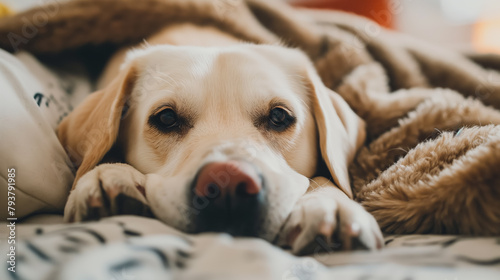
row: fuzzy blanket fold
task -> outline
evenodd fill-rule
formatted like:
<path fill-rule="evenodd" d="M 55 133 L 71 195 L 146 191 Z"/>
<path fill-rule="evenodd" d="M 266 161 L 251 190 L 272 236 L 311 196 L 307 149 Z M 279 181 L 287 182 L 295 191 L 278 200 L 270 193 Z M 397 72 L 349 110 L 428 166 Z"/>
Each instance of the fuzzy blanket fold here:
<path fill-rule="evenodd" d="M 248 42 L 274 44 L 280 42 L 288 46 L 300 48 L 309 55 L 326 85 L 340 94 L 366 122 L 368 139 L 350 167 L 355 196 L 376 218 L 386 233 L 444 233 L 486 235 L 500 235 L 500 125 L 500 56 L 472 54 L 468 55 L 440 48 L 385 29 L 366 19 L 343 12 L 294 9 L 281 2 L 258 0 L 237 1 L 233 0 L 75 0 L 67 3 L 42 6 L 24 13 L 0 19 L 0 47 L 10 51 L 27 50 L 36 54 L 59 53 L 63 51 L 107 44 L 118 46 L 138 42 L 165 25 L 184 21 L 214 25 Z"/>

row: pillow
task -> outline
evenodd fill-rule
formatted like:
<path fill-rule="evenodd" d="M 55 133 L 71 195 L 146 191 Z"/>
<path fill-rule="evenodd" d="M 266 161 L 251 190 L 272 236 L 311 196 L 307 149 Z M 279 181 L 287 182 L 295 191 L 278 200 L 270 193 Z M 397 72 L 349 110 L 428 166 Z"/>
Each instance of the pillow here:
<path fill-rule="evenodd" d="M 90 84 L 82 78 L 61 79 L 52 71 L 38 62 L 34 57 L 27 53 L 19 53 L 14 56 L 0 49 L 0 165 L 0 188 L 1 196 L 0 219 L 4 220 L 8 217 L 15 217 L 20 218 L 36 212 L 61 212 L 64 208 L 68 194 L 74 178 L 71 162 L 57 138 L 55 131 L 58 124 L 72 109 L 71 98 L 77 92 L 86 94 L 90 92 Z M 10 200 L 16 203 L 12 206 L 15 211 L 8 212 L 7 204 L 10 195 Z M 9 176 L 15 189 L 8 194 Z M 68 81 L 73 81 L 72 86 L 68 86 Z"/>

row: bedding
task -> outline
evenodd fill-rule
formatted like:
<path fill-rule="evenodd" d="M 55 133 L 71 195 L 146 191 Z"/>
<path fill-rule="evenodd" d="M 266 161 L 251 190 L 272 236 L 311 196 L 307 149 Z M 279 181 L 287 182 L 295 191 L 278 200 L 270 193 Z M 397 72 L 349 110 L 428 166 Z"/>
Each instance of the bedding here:
<path fill-rule="evenodd" d="M 332 250 L 305 257 L 296 257 L 264 241 L 253 238 L 234 238 L 226 234 L 211 234 L 189 235 L 183 234 L 154 219 L 134 216 L 117 216 L 90 223 L 42 225 L 38 224 L 23 224 L 17 227 L 17 237 L 23 240 L 18 244 L 16 277 L 2 269 L 0 279 L 70 279 L 74 280 L 85 279 L 344 279 L 391 279 L 395 280 L 416 279 L 498 279 L 500 272 L 500 241 L 499 237 L 475 238 L 446 235 L 411 235 L 389 236 L 385 238 L 386 248 L 376 252 L 336 252 Z"/>
<path fill-rule="evenodd" d="M 142 217 L 118 216 L 91 223 L 65 224 L 50 224 L 36 216 L 16 224 L 17 252 L 17 271 L 15 275 L 3 268 L 0 279 L 236 279 L 494 279 L 500 278 L 500 210 L 498 206 L 500 122 L 500 57 L 493 55 L 467 55 L 444 50 L 384 29 L 367 20 L 339 12 L 296 10 L 278 2 L 254 1 L 208 1 L 122 0 L 118 6 L 114 0 L 79 0 L 59 5 L 57 14 L 49 16 L 47 24 L 37 27 L 36 37 L 23 38 L 23 18 L 32 18 L 41 8 L 0 20 L 0 47 L 11 52 L 23 49 L 34 54 L 56 54 L 71 50 L 76 57 L 85 48 L 109 45 L 118 46 L 136 42 L 171 22 L 186 21 L 215 25 L 249 42 L 282 44 L 303 49 L 313 61 L 325 84 L 340 94 L 367 123 L 369 139 L 350 167 L 356 197 L 377 219 L 386 233 L 386 248 L 378 252 L 327 252 L 305 257 L 296 257 L 263 241 L 249 238 L 233 238 L 224 234 L 185 235 L 155 220 Z M 40 147 L 30 162 L 25 162 L 2 139 L 0 167 L 4 173 L 11 165 L 24 172 L 40 172 L 44 175 L 19 176 L 18 189 L 43 200 L 48 196 L 54 196 L 42 203 L 19 197 L 18 217 L 41 212 L 61 210 L 72 179 L 71 165 L 52 132 L 60 115 L 44 112 L 34 94 L 47 91 L 43 83 L 53 78 L 41 78 L 32 72 L 37 67 L 22 61 L 38 64 L 28 53 L 16 53 L 17 59 L 1 50 L 2 90 L 1 115 L 13 108 L 31 127 L 21 133 L 18 123 L 1 122 L 3 132 L 10 130 L 8 143 L 23 145 L 16 152 L 31 147 Z M 460 206 L 456 212 L 438 213 L 444 203 L 444 194 L 456 194 L 452 204 Z M 471 235 L 479 231 L 490 237 L 474 237 L 427 234 L 457 232 Z M 1 251 L 7 252 L 8 227 L 2 223 Z M 469 228 L 460 227 L 460 219 L 477 220 L 480 226 Z M 446 215 L 447 224 L 435 224 L 433 218 L 438 214 Z M 65 170 L 59 174 L 46 169 L 55 162 Z M 470 206 L 485 199 L 478 211 L 470 211 Z M 78 103 L 63 98 L 66 110 Z M 91 92 L 87 79 L 81 92 Z M 16 78 L 5 79 L 5 73 L 15 72 Z M 40 187 L 51 186 L 51 193 L 44 191 Z M 413 232 L 403 232 L 402 228 L 412 228 Z M 424 165 L 432 160 L 438 165 Z M 0 212 L 3 221 L 7 213 Z"/>
<path fill-rule="evenodd" d="M 32 213 L 61 211 L 64 207 L 68 192 L 67 186 L 71 184 L 74 178 L 71 162 L 59 142 L 54 132 L 58 124 L 90 90 L 90 82 L 78 71 L 66 71 L 62 74 L 41 64 L 34 56 L 26 52 L 19 52 L 15 56 L 0 49 L 0 84 L 2 91 L 2 102 L 0 102 L 0 128 L 1 134 L 0 157 L 0 190 L 2 194 L 1 206 L 7 205 L 7 196 L 8 186 L 7 182 L 9 168 L 17 171 L 15 178 L 16 192 L 16 201 L 20 207 L 16 208 L 16 217 L 21 218 Z M 5 220 L 8 216 L 7 207 L 0 207 L 0 219 Z M 39 186 L 50 186 L 51 192 Z"/>

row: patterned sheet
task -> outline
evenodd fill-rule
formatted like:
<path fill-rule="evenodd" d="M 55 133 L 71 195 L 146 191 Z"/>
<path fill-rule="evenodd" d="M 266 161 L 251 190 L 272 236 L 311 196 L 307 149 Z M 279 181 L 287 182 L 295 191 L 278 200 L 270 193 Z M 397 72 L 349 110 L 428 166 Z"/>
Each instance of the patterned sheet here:
<path fill-rule="evenodd" d="M 46 225 L 18 224 L 16 230 L 16 273 L 1 269 L 0 279 L 69 279 L 73 280 L 94 279 L 249 279 L 390 279 L 396 280 L 421 279 L 500 279 L 500 238 L 473 238 L 450 236 L 415 235 L 386 237 L 386 248 L 377 252 L 340 252 L 330 251 L 305 257 L 297 257 L 262 240 L 250 238 L 234 238 L 225 234 L 212 234 L 190 235 L 183 234 L 153 219 L 131 216 L 116 216 L 92 223 Z M 2 252 L 6 252 L 7 240 L 1 240 Z M 3 239 L 8 235 L 2 234 Z"/>

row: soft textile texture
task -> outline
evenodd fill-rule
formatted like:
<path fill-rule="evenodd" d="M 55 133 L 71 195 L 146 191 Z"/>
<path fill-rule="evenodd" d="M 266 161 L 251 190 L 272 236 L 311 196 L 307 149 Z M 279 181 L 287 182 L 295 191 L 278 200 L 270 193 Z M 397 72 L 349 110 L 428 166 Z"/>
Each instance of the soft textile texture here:
<path fill-rule="evenodd" d="M 131 216 L 116 216 L 96 222 L 67 225 L 18 225 L 17 262 L 16 279 L 56 280 L 105 279 L 341 279 L 391 279 L 395 280 L 414 279 L 497 279 L 500 271 L 500 244 L 498 238 L 473 238 L 450 236 L 415 235 L 386 237 L 387 248 L 378 252 L 332 252 L 314 254 L 308 257 L 296 257 L 264 241 L 253 238 L 233 238 L 225 234 L 202 234 L 194 236 L 183 234 L 154 219 Z M 14 279 L 6 269 L 1 269 L 0 279 Z M 2 247 L 8 243 L 2 239 L 0 250 L 4 252 Z M 0 260 L 5 261 L 5 254 Z"/>
<path fill-rule="evenodd" d="M 76 0 L 66 4 L 47 6 L 0 20 L 0 46 L 10 51 L 24 49 L 40 54 L 105 45 L 121 45 L 138 42 L 165 25 L 186 21 L 202 24 L 212 24 L 249 42 L 274 44 L 281 43 L 304 50 L 315 64 L 325 84 L 340 94 L 367 123 L 368 140 L 351 166 L 352 183 L 356 197 L 376 218 L 384 231 L 390 233 L 450 233 L 487 235 L 500 234 L 500 190 L 499 155 L 500 135 L 498 125 L 500 121 L 500 57 L 492 55 L 466 55 L 433 46 L 384 29 L 370 21 L 347 13 L 297 10 L 280 2 L 251 0 L 246 1 L 152 0 Z M 47 21 L 39 21 L 42 14 L 46 15 Z"/>
<path fill-rule="evenodd" d="M 58 140 L 54 132 L 58 124 L 72 109 L 70 99 L 81 93 L 86 93 L 90 90 L 89 83 L 68 74 L 64 75 L 64 82 L 58 75 L 41 64 L 31 55 L 25 52 L 20 52 L 15 56 L 0 49 L 0 86 L 1 90 L 0 115 L 0 190 L 2 194 L 0 217 L 3 221 L 8 217 L 15 217 L 20 218 L 35 212 L 60 212 L 64 207 L 69 191 L 68 187 L 74 179 L 72 164 Z M 7 195 L 9 174 L 15 174 L 14 181 L 10 185 L 15 187 L 14 194 Z M 15 204 L 11 205 L 15 211 L 11 213 L 7 207 L 8 196 L 15 196 Z"/>

